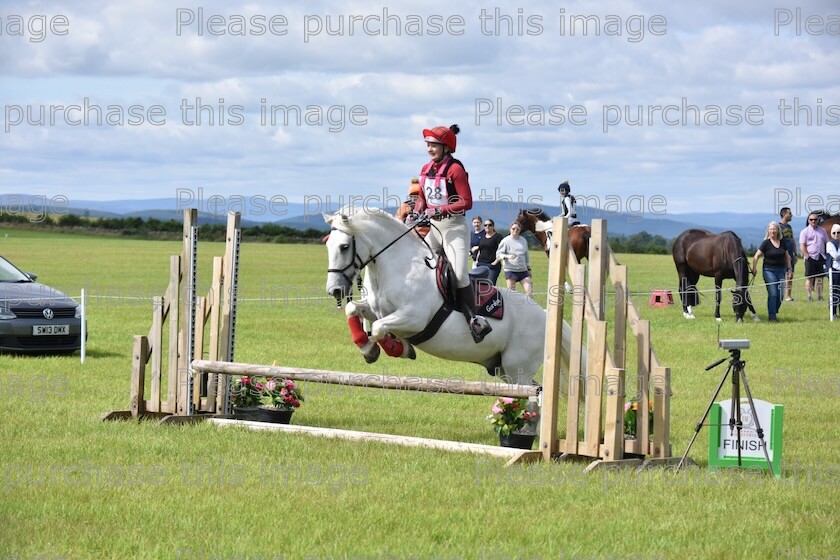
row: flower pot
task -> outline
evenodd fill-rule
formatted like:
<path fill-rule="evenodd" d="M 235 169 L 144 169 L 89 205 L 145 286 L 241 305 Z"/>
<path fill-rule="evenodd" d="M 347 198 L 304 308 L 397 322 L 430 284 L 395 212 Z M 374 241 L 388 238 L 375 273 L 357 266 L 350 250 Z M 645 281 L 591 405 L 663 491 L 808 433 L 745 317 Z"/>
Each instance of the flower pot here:
<path fill-rule="evenodd" d="M 504 435 L 500 433 L 499 435 L 500 445 L 504 447 L 508 447 L 520 449 L 524 449 L 531 450 L 536 436 L 534 435 L 519 434 L 513 433 L 508 435 Z"/>
<path fill-rule="evenodd" d="M 285 424 L 289 424 L 294 410 L 292 409 L 285 409 L 262 405 L 258 407 L 257 416 L 257 421 L 266 422 Z"/>
<path fill-rule="evenodd" d="M 238 420 L 255 421 L 259 421 L 259 406 L 250 406 L 246 407 L 234 406 L 233 409 L 234 418 Z"/>

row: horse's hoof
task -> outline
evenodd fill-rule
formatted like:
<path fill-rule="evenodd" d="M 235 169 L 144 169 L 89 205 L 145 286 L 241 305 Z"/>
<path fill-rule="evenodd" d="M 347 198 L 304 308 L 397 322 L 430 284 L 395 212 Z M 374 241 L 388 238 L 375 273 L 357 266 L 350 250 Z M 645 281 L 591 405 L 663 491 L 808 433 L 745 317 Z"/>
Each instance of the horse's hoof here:
<path fill-rule="evenodd" d="M 718 322 L 722 322 L 722 319 L 720 317 L 716 317 L 715 320 Z M 739 318 L 737 322 L 741 322 L 741 318 L 740 320 Z"/>
<path fill-rule="evenodd" d="M 407 355 L 406 357 L 409 359 L 414 360 L 416 359 L 416 352 L 413 346 L 409 344 Z"/>
<path fill-rule="evenodd" d="M 684 318 L 689 319 L 695 319 L 695 316 L 692 314 L 688 313 L 684 313 Z"/>
<path fill-rule="evenodd" d="M 757 315 L 753 315 L 753 318 L 754 322 L 761 322 L 761 320 L 759 316 Z"/>
<path fill-rule="evenodd" d="M 380 355 L 380 347 L 376 344 L 372 346 L 370 353 L 363 354 L 365 361 L 369 364 L 373 363 L 377 361 Z"/>
<path fill-rule="evenodd" d="M 743 319 L 741 318 L 737 318 L 736 321 L 736 323 L 743 323 Z M 720 321 L 720 319 L 717 320 Z"/>

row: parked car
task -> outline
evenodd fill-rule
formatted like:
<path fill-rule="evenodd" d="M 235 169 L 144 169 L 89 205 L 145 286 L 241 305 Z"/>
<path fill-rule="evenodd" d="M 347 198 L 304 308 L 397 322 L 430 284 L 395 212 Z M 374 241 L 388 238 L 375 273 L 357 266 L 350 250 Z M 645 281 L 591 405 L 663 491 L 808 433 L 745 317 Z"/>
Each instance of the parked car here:
<path fill-rule="evenodd" d="M 29 353 L 71 353 L 81 348 L 81 308 L 78 302 L 59 291 L 37 282 L 35 274 L 23 272 L 0 255 L 0 352 Z"/>

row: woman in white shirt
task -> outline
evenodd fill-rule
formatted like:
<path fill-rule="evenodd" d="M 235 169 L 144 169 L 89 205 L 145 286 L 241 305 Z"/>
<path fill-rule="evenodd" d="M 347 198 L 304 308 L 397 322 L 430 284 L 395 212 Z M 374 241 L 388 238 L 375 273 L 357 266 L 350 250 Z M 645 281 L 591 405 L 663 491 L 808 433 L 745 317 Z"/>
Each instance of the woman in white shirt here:
<path fill-rule="evenodd" d="M 496 259 L 492 264 L 504 263 L 504 272 L 508 289 L 515 290 L 516 282 L 521 282 L 528 297 L 532 296 L 532 286 L 530 262 L 528 245 L 526 239 L 520 236 L 521 227 L 517 221 L 510 225 L 510 234 L 500 241 L 496 254 Z"/>
<path fill-rule="evenodd" d="M 831 233 L 830 238 L 826 245 L 826 253 L 830 256 L 831 268 L 828 272 L 830 275 L 830 283 L 831 289 L 829 293 L 829 305 L 834 307 L 833 317 L 840 317 L 840 224 L 834 224 L 831 229 Z"/>

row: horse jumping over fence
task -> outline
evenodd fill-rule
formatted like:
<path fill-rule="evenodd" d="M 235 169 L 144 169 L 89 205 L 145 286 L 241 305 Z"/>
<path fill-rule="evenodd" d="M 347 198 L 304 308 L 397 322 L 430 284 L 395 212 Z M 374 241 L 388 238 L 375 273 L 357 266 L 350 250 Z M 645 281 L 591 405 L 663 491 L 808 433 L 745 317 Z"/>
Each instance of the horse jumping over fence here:
<path fill-rule="evenodd" d="M 543 246 L 548 257 L 551 238 L 551 218 L 542 208 L 536 207 L 529 209 L 520 209 L 516 220 L 522 227 L 523 231 L 530 231 Z M 578 263 L 588 256 L 591 233 L 591 226 L 577 225 L 569 228 L 569 241 Z"/>
<path fill-rule="evenodd" d="M 407 235 L 407 226 L 380 209 L 356 209 L 323 216 L 332 229 L 327 243 L 329 267 L 325 291 L 338 299 L 348 296 L 359 271 L 366 267 L 366 280 L 370 280 L 370 291 L 364 294 L 365 299 L 348 302 L 345 312 L 349 318 L 360 316 L 371 321 L 371 338 L 376 342 L 390 332 L 407 345 L 419 333 L 423 333 L 444 306 L 444 299 L 437 287 L 434 256 L 416 235 Z M 480 343 L 474 343 L 461 312 L 455 311 L 448 314 L 431 337 L 414 344 L 425 352 L 446 359 L 482 364 L 492 375 L 498 373 L 508 382 L 526 385 L 533 383 L 533 376 L 543 363 L 546 321 L 546 311 L 523 294 L 512 291 L 501 291 L 504 301 L 504 312 L 501 319 L 490 318 L 493 331 Z M 571 336 L 570 327 L 563 323 L 563 358 L 567 365 Z"/>
<path fill-rule="evenodd" d="M 736 287 L 733 291 L 733 308 L 738 323 L 742 321 L 748 307 L 755 321 L 760 321 L 751 302 L 749 291 L 750 270 L 745 251 L 739 237 L 730 230 L 717 235 L 703 229 L 689 229 L 680 234 L 675 240 L 672 251 L 679 278 L 679 293 L 682 301 L 684 317 L 688 319 L 695 318 L 692 307 L 700 304 L 699 294 L 696 287 L 700 275 L 714 278 L 716 291 L 715 319 L 720 321 L 721 284 L 724 279 L 735 279 Z"/>

